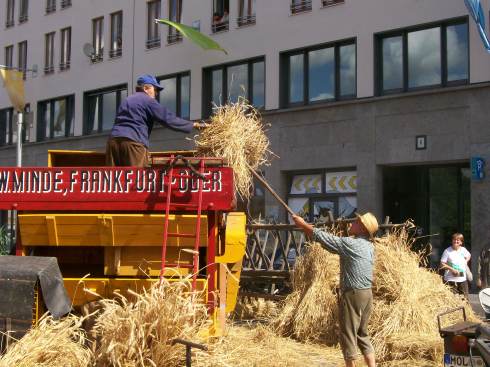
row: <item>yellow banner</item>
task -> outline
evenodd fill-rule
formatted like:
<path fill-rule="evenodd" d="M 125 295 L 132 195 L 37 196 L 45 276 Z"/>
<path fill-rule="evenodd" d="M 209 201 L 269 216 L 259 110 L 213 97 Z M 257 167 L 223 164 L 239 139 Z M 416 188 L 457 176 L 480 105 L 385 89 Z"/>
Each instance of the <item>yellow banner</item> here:
<path fill-rule="evenodd" d="M 23 77 L 23 72 L 15 70 L 1 69 L 0 67 L 0 74 L 3 78 L 4 84 L 12 104 L 17 111 L 23 111 L 25 106 L 24 82 Z"/>

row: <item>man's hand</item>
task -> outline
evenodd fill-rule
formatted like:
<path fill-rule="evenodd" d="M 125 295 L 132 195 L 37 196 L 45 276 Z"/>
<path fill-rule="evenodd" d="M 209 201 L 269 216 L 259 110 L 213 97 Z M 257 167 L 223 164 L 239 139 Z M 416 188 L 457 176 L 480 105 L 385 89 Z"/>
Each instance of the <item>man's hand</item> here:
<path fill-rule="evenodd" d="M 207 128 L 210 125 L 203 121 L 197 121 L 193 123 L 193 127 L 200 130 L 201 129 Z"/>
<path fill-rule="evenodd" d="M 450 269 L 451 273 L 455 276 L 459 276 L 459 271 L 455 269 L 451 268 L 453 269 Z"/>
<path fill-rule="evenodd" d="M 297 215 L 292 215 L 292 218 L 295 223 L 295 225 L 301 228 L 303 228 L 306 224 L 306 223 L 303 218 Z"/>

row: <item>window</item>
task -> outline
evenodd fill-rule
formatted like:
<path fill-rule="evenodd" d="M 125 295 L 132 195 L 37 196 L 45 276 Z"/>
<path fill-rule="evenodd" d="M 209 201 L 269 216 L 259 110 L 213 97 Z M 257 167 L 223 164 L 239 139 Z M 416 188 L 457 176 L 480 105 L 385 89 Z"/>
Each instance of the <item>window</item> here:
<path fill-rule="evenodd" d="M 468 27 L 467 20 L 446 23 L 436 26 L 406 30 L 394 33 L 383 34 L 377 37 L 378 57 L 377 70 L 378 74 L 377 83 L 378 94 L 384 94 L 402 92 L 436 86 L 443 86 L 467 83 L 469 78 L 468 71 L 469 66 Z"/>
<path fill-rule="evenodd" d="M 213 0 L 213 7 L 212 28 L 212 32 L 215 33 L 228 30 L 229 26 L 229 0 Z"/>
<path fill-rule="evenodd" d="M 23 71 L 23 76 L 24 80 L 26 78 L 27 64 L 27 41 L 23 41 L 18 44 L 18 69 L 19 71 Z"/>
<path fill-rule="evenodd" d="M 160 29 L 159 24 L 155 23 L 155 19 L 160 19 L 161 0 L 155 0 L 147 3 L 147 38 L 146 45 L 147 49 L 155 48 L 160 46 L 161 42 L 160 35 Z"/>
<path fill-rule="evenodd" d="M 127 98 L 127 85 L 122 85 L 102 90 L 86 92 L 84 95 L 84 134 L 91 134 L 110 130 L 113 125 L 117 110 L 122 101 Z"/>
<path fill-rule="evenodd" d="M 20 0 L 19 13 L 19 23 L 23 23 L 27 21 L 28 19 L 28 0 Z"/>
<path fill-rule="evenodd" d="M 249 61 L 210 68 L 204 70 L 203 116 L 207 117 L 211 115 L 214 105 L 219 106 L 228 102 L 236 102 L 239 97 L 244 97 L 249 101 L 257 108 L 263 108 L 265 104 L 265 63 L 263 59 L 254 59 Z"/>
<path fill-rule="evenodd" d="M 284 53 L 281 57 L 281 107 L 288 107 L 298 105 L 304 105 L 321 102 L 352 98 L 356 97 L 356 44 L 352 41 L 340 43 L 335 43 L 330 45 Z"/>
<path fill-rule="evenodd" d="M 13 144 L 13 126 L 14 128 L 13 119 L 13 108 L 0 109 L 0 146 Z"/>
<path fill-rule="evenodd" d="M 312 10 L 312 4 L 311 0 L 292 0 L 290 7 L 291 13 L 291 14 L 295 14 L 310 11 Z"/>
<path fill-rule="evenodd" d="M 109 54 L 110 58 L 113 58 L 122 56 L 122 27 L 123 15 L 122 11 L 120 11 L 115 13 L 111 14 L 111 39 L 110 52 Z"/>
<path fill-rule="evenodd" d="M 73 136 L 74 134 L 74 108 L 75 96 L 73 95 L 39 102 L 38 103 L 38 115 L 37 140 L 42 141 L 48 139 Z"/>
<path fill-rule="evenodd" d="M 45 35 L 45 63 L 44 72 L 45 74 L 49 74 L 54 72 L 54 42 L 55 32 L 52 32 Z"/>
<path fill-rule="evenodd" d="M 246 25 L 255 24 L 256 20 L 255 7 L 256 0 L 240 0 L 239 7 L 239 16 L 237 19 L 237 26 L 240 27 Z"/>
<path fill-rule="evenodd" d="M 103 35 L 103 29 L 104 17 L 100 17 L 92 20 L 92 45 L 94 50 L 94 54 L 91 57 L 92 62 L 97 62 L 103 60 L 104 40 Z"/>
<path fill-rule="evenodd" d="M 13 65 L 13 58 L 14 46 L 12 45 L 10 45 L 5 47 L 5 58 L 4 63 L 5 61 L 5 66 L 10 67 L 14 66 Z"/>
<path fill-rule="evenodd" d="M 46 3 L 46 14 L 49 14 L 56 11 L 56 0 L 47 0 Z"/>
<path fill-rule="evenodd" d="M 161 104 L 176 114 L 177 116 L 188 119 L 190 115 L 190 75 L 188 72 L 171 76 L 158 78 L 159 82 L 165 88 L 159 94 L 159 100 Z"/>
<path fill-rule="evenodd" d="M 72 1 L 70 0 L 61 0 L 61 8 L 64 9 L 70 7 L 72 5 Z"/>
<path fill-rule="evenodd" d="M 309 222 L 324 222 L 329 218 L 330 214 L 335 218 L 340 217 L 353 217 L 357 208 L 357 172 L 353 170 L 332 172 L 324 170 L 304 173 L 294 173 L 289 175 L 289 182 L 288 205 L 295 212 Z"/>
<path fill-rule="evenodd" d="M 15 0 L 7 0 L 6 3 L 6 21 L 5 25 L 7 29 L 8 28 L 14 26 L 15 23 L 14 18 Z"/>
<path fill-rule="evenodd" d="M 345 2 L 344 0 L 322 0 L 322 5 L 323 7 L 327 7 L 329 6 L 341 4 Z"/>
<path fill-rule="evenodd" d="M 181 23 L 182 9 L 182 0 L 169 0 L 169 19 L 174 22 Z M 178 42 L 182 40 L 182 34 L 173 27 L 169 26 L 168 29 L 167 43 L 170 44 Z"/>
<path fill-rule="evenodd" d="M 71 27 L 69 27 L 61 30 L 61 54 L 60 63 L 59 68 L 60 66 L 60 71 L 66 70 L 70 68 L 71 54 Z"/>

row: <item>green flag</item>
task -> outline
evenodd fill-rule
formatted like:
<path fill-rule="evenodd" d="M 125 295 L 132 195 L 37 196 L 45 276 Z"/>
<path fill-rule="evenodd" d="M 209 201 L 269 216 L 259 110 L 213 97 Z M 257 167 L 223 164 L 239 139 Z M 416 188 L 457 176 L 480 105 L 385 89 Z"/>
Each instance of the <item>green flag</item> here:
<path fill-rule="evenodd" d="M 156 23 L 166 24 L 173 27 L 179 31 L 183 36 L 189 39 L 204 49 L 211 50 L 217 50 L 222 51 L 227 54 L 226 50 L 225 50 L 216 42 L 195 29 L 191 27 L 164 19 L 155 19 Z"/>

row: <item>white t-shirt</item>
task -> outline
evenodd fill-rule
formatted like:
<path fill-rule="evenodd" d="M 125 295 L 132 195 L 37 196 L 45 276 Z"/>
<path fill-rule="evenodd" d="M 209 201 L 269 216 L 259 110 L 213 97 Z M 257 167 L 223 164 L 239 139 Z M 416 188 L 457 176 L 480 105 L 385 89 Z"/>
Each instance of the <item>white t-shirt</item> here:
<path fill-rule="evenodd" d="M 443 253 L 441 258 L 441 262 L 446 264 L 464 274 L 461 276 L 454 276 L 450 270 L 446 269 L 444 276 L 444 280 L 447 281 L 462 282 L 466 281 L 466 269 L 467 259 L 469 259 L 471 255 L 465 247 L 461 247 L 457 250 L 455 250 L 451 247 L 448 247 Z"/>

